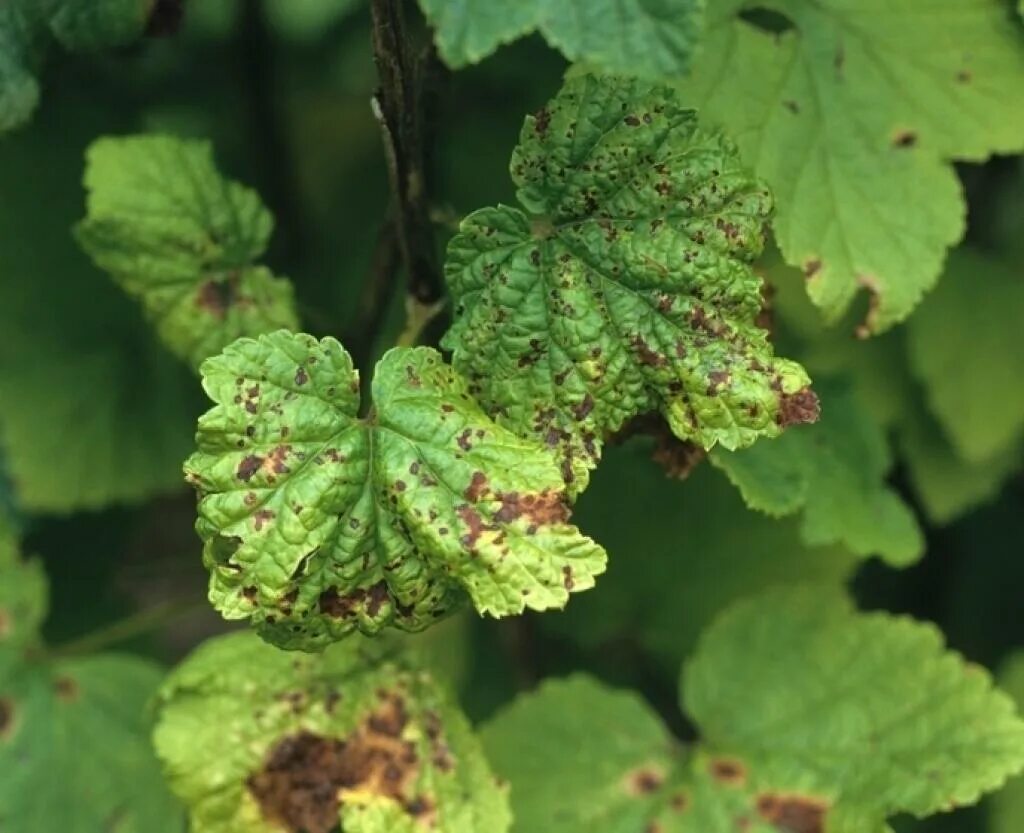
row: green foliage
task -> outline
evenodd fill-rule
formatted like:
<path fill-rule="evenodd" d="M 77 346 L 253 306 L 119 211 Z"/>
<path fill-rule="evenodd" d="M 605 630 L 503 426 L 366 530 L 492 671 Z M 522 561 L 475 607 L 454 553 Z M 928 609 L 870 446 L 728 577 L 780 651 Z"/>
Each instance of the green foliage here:
<path fill-rule="evenodd" d="M 438 49 L 447 63 L 456 68 L 481 61 L 502 45 L 538 30 L 550 45 L 560 50 L 569 60 L 582 62 L 615 73 L 627 73 L 647 77 L 663 77 L 680 74 L 687 66 L 701 31 L 704 0 L 540 0 L 419 0 L 423 11 L 435 27 Z"/>
<path fill-rule="evenodd" d="M 46 612 L 46 583 L 39 564 L 21 561 L 14 537 L 0 516 L 0 772 L 0 829 L 15 831 L 58 830 L 70 833 L 100 833 L 114 829 L 128 833 L 174 833 L 181 830 L 181 814 L 166 789 L 148 741 L 149 722 L 145 709 L 163 674 L 155 664 L 127 656 L 106 655 L 69 659 L 46 659 L 39 638 L 39 627 Z"/>
<path fill-rule="evenodd" d="M 1024 284 L 1018 262 L 1007 264 L 964 248 L 953 253 L 946 272 L 934 294 L 908 325 L 908 348 L 911 367 L 925 387 L 929 406 L 960 456 L 968 462 L 985 463 L 1007 452 L 1024 440 L 1024 361 L 1020 327 L 1024 306 Z"/>
<path fill-rule="evenodd" d="M 924 541 L 911 511 L 883 480 L 892 464 L 885 438 L 853 394 L 843 386 L 818 386 L 822 396 L 823 417 L 817 425 L 786 433 L 773 443 L 762 443 L 740 452 L 715 450 L 710 458 L 738 488 L 749 506 L 777 517 L 803 510 L 801 536 L 808 545 L 840 544 L 859 556 L 879 554 L 898 566 L 913 562 L 923 553 Z"/>
<path fill-rule="evenodd" d="M 61 112 L 44 111 L 29 129 L 4 139 L 0 149 L 0 179 L 9 193 L 26 195 L 24 200 L 0 200 L 0 325 L 4 345 L 0 352 L 0 439 L 17 504 L 26 510 L 63 513 L 121 503 L 138 503 L 180 487 L 180 461 L 188 453 L 198 400 L 192 379 L 159 347 L 129 300 L 88 264 L 67 230 L 81 210 L 80 169 L 82 151 L 100 124 L 118 118 L 113 110 L 76 103 Z"/>
<path fill-rule="evenodd" d="M 905 319 L 937 280 L 947 248 L 963 236 L 965 210 L 959 184 L 947 159 L 973 160 L 1024 149 L 1024 60 L 1019 23 L 1011 19 L 1002 0 L 978 0 L 951 8 L 941 0 L 895 0 L 882 6 L 864 6 L 845 0 L 778 0 L 766 5 L 779 17 L 772 28 L 748 12 L 743 0 L 726 0 L 711 5 L 700 58 L 681 87 L 687 100 L 736 138 L 742 155 L 773 188 L 778 206 L 773 228 L 786 261 L 804 270 L 811 299 L 834 322 L 846 311 L 859 288 L 872 294 L 867 328 L 880 332 Z"/>
<path fill-rule="evenodd" d="M 836 830 L 875 833 L 884 829 L 884 818 L 905 811 L 920 817 L 975 801 L 1024 767 L 1024 726 L 1008 697 L 993 690 L 989 676 L 945 649 L 935 628 L 884 614 L 856 614 L 840 594 L 817 587 L 770 592 L 732 607 L 710 627 L 683 673 L 683 706 L 699 727 L 701 742 L 686 755 L 682 755 L 641 702 L 581 677 L 548 683 L 536 693 L 525 695 L 483 729 L 484 744 L 498 773 L 510 781 L 518 830 L 534 830 L 542 818 L 557 818 L 560 830 L 630 831 L 647 826 L 670 833 L 712 833 L 732 831 L 740 818 L 749 830 Z M 603 759 L 597 767 L 584 767 L 595 756 Z"/>
<path fill-rule="evenodd" d="M 1024 26 L 1011 0 L 719 0 L 0 0 L 0 832 L 34 833 L 1006 833 L 1020 828 L 1024 721 L 984 668 L 1005 661 L 1002 684 L 1020 700 L 1024 434 L 1021 268 L 1024 250 Z M 224 619 L 252 627 L 223 636 Z"/>
<path fill-rule="evenodd" d="M 21 125 L 30 118 L 40 99 L 40 88 L 37 73 L 51 40 L 56 40 L 67 50 L 88 52 L 129 43 L 141 35 L 158 0 L 7 0 L 0 8 L 0 134 Z"/>
<path fill-rule="evenodd" d="M 771 200 L 766 190 L 743 172 L 728 140 L 699 130 L 694 112 L 680 109 L 670 91 L 634 81 L 581 76 L 568 81 L 558 97 L 525 123 L 510 166 L 523 210 L 502 206 L 472 213 L 449 244 L 446 274 L 456 301 L 456 322 L 444 341 L 482 402 L 515 432 L 532 435 L 561 451 L 566 481 L 581 490 L 607 436 L 638 412 L 661 411 L 675 434 L 709 448 L 717 444 L 733 450 L 817 416 L 817 403 L 804 370 L 792 361 L 774 358 L 765 331 L 755 323 L 762 304 L 761 283 L 747 265 L 760 253 Z"/>
<path fill-rule="evenodd" d="M 189 805 L 194 833 L 280 833 L 299 830 L 327 833 L 339 822 L 350 833 L 410 833 L 428 828 L 444 833 L 505 832 L 510 824 L 507 789 L 499 787 L 467 722 L 438 683 L 397 647 L 351 640 L 315 655 L 297 656 L 278 651 L 245 632 L 208 641 L 168 677 L 161 690 L 155 743 L 175 792 Z"/>
<path fill-rule="evenodd" d="M 159 136 L 99 139 L 88 150 L 85 183 L 88 193 L 88 216 L 76 228 L 78 239 L 99 267 L 107 270 L 128 294 L 139 299 L 162 340 L 171 350 L 195 366 L 238 338 L 298 325 L 290 283 L 274 277 L 268 269 L 252 264 L 265 250 L 274 222 L 254 191 L 222 178 L 215 169 L 210 144 Z"/>
<path fill-rule="evenodd" d="M 283 647 L 315 649 L 356 629 L 372 635 L 388 624 L 419 631 L 469 598 L 479 612 L 499 616 L 563 606 L 571 592 L 588 588 L 604 568 L 605 552 L 568 523 L 569 503 L 554 457 L 541 445 L 519 438 L 490 420 L 468 394 L 467 384 L 430 349 L 395 348 L 378 363 L 373 382 L 373 411 L 365 420 L 358 419 L 359 384 L 349 356 L 337 341 L 279 332 L 254 340 L 240 340 L 203 365 L 204 387 L 217 405 L 199 421 L 199 451 L 186 462 L 187 476 L 200 492 L 198 531 L 205 541 L 204 559 L 211 570 L 211 599 L 227 618 L 251 618 L 265 638 Z"/>

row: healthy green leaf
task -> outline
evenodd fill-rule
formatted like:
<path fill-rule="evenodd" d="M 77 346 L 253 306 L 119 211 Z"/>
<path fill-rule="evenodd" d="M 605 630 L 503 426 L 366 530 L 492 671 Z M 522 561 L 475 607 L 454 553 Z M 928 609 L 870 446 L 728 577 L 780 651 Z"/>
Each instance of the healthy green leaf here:
<path fill-rule="evenodd" d="M 265 250 L 274 222 L 254 191 L 219 176 L 209 143 L 161 136 L 98 139 L 88 150 L 85 184 L 88 191 L 87 216 L 76 228 L 77 238 L 99 267 L 109 272 L 126 293 L 138 299 L 169 349 L 196 366 L 238 337 L 298 326 L 291 283 L 275 278 L 269 270 L 253 263 Z"/>
<path fill-rule="evenodd" d="M 203 645 L 172 674 L 163 687 L 155 743 L 175 792 L 189 804 L 194 833 L 328 833 L 340 826 L 348 833 L 413 833 L 427 829 L 445 833 L 505 833 L 510 823 L 507 790 L 498 786 L 467 722 L 432 676 L 396 658 L 390 649 L 355 640 L 330 647 L 320 655 L 298 656 L 278 651 L 245 632 L 218 638 Z"/>
<path fill-rule="evenodd" d="M 902 566 L 917 560 L 924 552 L 924 538 L 910 509 L 884 480 L 892 464 L 886 437 L 850 389 L 834 383 L 819 387 L 823 403 L 823 418 L 815 425 L 788 432 L 777 440 L 737 452 L 714 449 L 710 459 L 737 487 L 750 507 L 776 517 L 802 511 L 801 536 L 808 545 L 840 544 L 859 556 L 880 555 L 894 565 Z"/>
<path fill-rule="evenodd" d="M 79 178 L 82 150 L 102 126 L 117 118 L 116 112 L 97 104 L 65 99 L 58 108 L 46 108 L 29 129 L 4 138 L 0 163 L 0 178 L 6 193 L 20 197 L 0 201 L 0 297 L 0 439 L 17 502 L 24 511 L 59 512 L 98 508 L 114 503 L 138 502 L 180 488 L 180 463 L 192 444 L 191 429 L 199 403 L 194 378 L 158 345 L 133 304 L 88 262 L 73 241 L 67 229 L 81 209 Z"/>
<path fill-rule="evenodd" d="M 990 257 L 962 248 L 953 253 L 941 284 L 908 324 L 908 352 L 911 368 L 924 385 L 929 405 L 959 455 L 967 462 L 982 463 L 1013 449 L 1024 437 L 1024 351 L 1021 347 L 1021 322 L 1024 318 L 1024 278 L 1017 269 Z"/>
<path fill-rule="evenodd" d="M 29 119 L 38 104 L 40 92 L 37 74 L 49 41 L 54 38 L 71 51 L 91 51 L 130 43 L 142 34 L 157 0 L 6 0 L 0 7 L 0 134 L 21 125 Z"/>
<path fill-rule="evenodd" d="M 702 738 L 686 756 L 678 753 L 651 711 L 634 698 L 582 678 L 547 683 L 500 713 L 482 731 L 483 744 L 498 774 L 510 781 L 517 831 L 544 829 L 542 819 L 556 820 L 559 833 L 658 831 L 665 833 L 801 832 L 880 833 L 888 830 L 884 817 L 902 812 L 923 816 L 975 801 L 1024 766 L 1024 726 L 1008 697 L 993 690 L 989 676 L 945 649 L 935 628 L 884 614 L 857 614 L 839 593 L 810 586 L 801 590 L 776 590 L 735 606 L 710 628 L 684 675 L 685 702 Z"/>
<path fill-rule="evenodd" d="M 792 781 L 792 786 L 820 794 L 830 805 L 862 810 L 867 817 L 907 812 L 919 817 L 973 803 L 1024 767 L 1024 727 L 1010 698 L 993 689 L 989 673 L 946 650 L 936 627 L 883 613 L 857 614 L 841 596 L 809 588 L 772 592 L 735 606 L 710 628 L 684 673 L 684 703 L 714 751 L 742 756 L 768 779 Z"/>
<path fill-rule="evenodd" d="M 944 0 L 903 0 L 867 5 L 845 0 L 772 0 L 761 5 L 778 16 L 774 28 L 746 10 L 747 0 L 723 0 L 711 6 L 704 46 L 690 78 L 680 84 L 687 99 L 712 123 L 721 124 L 737 138 L 742 155 L 771 186 L 779 205 L 773 228 L 786 261 L 804 269 L 811 298 L 833 322 L 847 309 L 859 288 L 873 295 L 867 327 L 877 333 L 906 318 L 940 274 L 946 248 L 962 237 L 965 211 L 960 186 L 946 159 L 980 160 L 993 153 L 1019 152 L 1024 146 L 1024 58 L 1019 29 L 1000 0 L 950 4 Z"/>
<path fill-rule="evenodd" d="M 46 608 L 45 577 L 36 562 L 21 563 L 13 537 L 5 530 L 0 530 L 0 773 L 0 829 L 10 833 L 57 831 L 64 833 L 180 833 L 182 813 L 166 789 L 148 741 L 147 703 L 163 674 L 155 664 L 132 657 L 108 655 L 48 661 L 41 655 L 38 630 Z"/>
<path fill-rule="evenodd" d="M 419 0 L 423 11 L 435 28 L 438 48 L 446 63 L 455 68 L 479 62 L 502 45 L 536 31 L 570 60 L 585 63 L 607 71 L 647 77 L 664 77 L 680 74 L 688 65 L 702 28 L 704 0 L 521 0 Z"/>
<path fill-rule="evenodd" d="M 510 166 L 523 210 L 502 206 L 480 210 L 468 216 L 449 245 L 445 272 L 456 301 L 455 322 L 445 339 L 456 367 L 468 376 L 473 391 L 501 423 L 559 449 L 567 482 L 580 491 L 607 435 L 637 413 L 662 411 L 676 436 L 709 447 L 741 448 L 790 424 L 814 420 L 818 408 L 805 371 L 792 361 L 774 358 L 767 334 L 755 321 L 762 307 L 761 284 L 748 265 L 761 250 L 770 201 L 767 191 L 743 172 L 730 144 L 720 135 L 699 130 L 694 112 L 679 108 L 671 91 L 629 80 L 584 76 L 571 79 L 548 106 L 527 120 Z"/>
<path fill-rule="evenodd" d="M 283 332 L 238 341 L 203 365 L 204 387 L 217 406 L 199 420 L 199 451 L 186 462 L 186 473 L 200 493 L 198 530 L 205 543 L 205 560 L 211 571 L 211 599 L 227 618 L 251 618 L 265 638 L 283 647 L 314 649 L 358 629 L 371 635 L 387 625 L 419 631 L 469 598 L 479 612 L 499 616 L 564 606 L 571 592 L 590 588 L 605 565 L 605 552 L 569 523 L 569 501 L 554 457 L 543 447 L 491 422 L 469 395 L 467 384 L 430 349 L 394 348 L 379 362 L 373 382 L 373 412 L 367 420 L 358 419 L 359 384 L 350 358 L 337 341 Z"/>
<path fill-rule="evenodd" d="M 570 638 L 600 660 L 608 654 L 611 647 L 635 639 L 655 657 L 667 678 L 674 678 L 703 628 L 728 604 L 767 587 L 799 579 L 841 587 L 861 560 L 840 546 L 808 546 L 801 538 L 797 518 L 774 519 L 747 509 L 736 489 L 708 465 L 698 467 L 685 482 L 670 480 L 650 459 L 650 444 L 635 441 L 624 447 L 611 447 L 577 507 L 575 517 L 609 552 L 609 571 L 595 589 L 577 598 L 562 614 L 540 617 L 538 627 Z"/>

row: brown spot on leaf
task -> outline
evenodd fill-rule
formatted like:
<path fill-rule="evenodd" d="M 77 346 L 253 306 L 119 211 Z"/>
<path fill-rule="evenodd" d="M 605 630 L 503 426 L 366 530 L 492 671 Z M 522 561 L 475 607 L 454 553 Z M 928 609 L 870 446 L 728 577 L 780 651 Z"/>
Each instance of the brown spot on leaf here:
<path fill-rule="evenodd" d="M 779 426 L 784 428 L 792 425 L 816 422 L 820 415 L 820 403 L 816 394 L 809 387 L 805 387 L 793 394 L 781 394 L 779 400 L 779 411 L 776 419 Z"/>
<path fill-rule="evenodd" d="M 275 513 L 272 510 L 266 509 L 259 510 L 253 515 L 255 531 L 259 532 L 263 529 L 264 525 L 268 523 L 275 517 Z"/>
<path fill-rule="evenodd" d="M 546 133 L 550 126 L 551 114 L 547 108 L 542 108 L 534 114 L 534 130 L 537 135 L 542 136 Z"/>
<path fill-rule="evenodd" d="M 294 381 L 297 386 L 305 385 L 310 379 L 304 366 L 300 365 L 297 369 L 295 374 Z"/>
<path fill-rule="evenodd" d="M 562 569 L 563 575 L 563 585 L 567 592 L 571 592 L 575 585 L 572 569 L 569 565 L 564 565 Z"/>
<path fill-rule="evenodd" d="M 465 499 L 475 504 L 487 490 L 488 479 L 481 471 L 475 471 L 472 476 L 471 482 L 464 492 Z"/>
<path fill-rule="evenodd" d="M 632 796 L 643 796 L 652 794 L 660 788 L 664 782 L 664 774 L 649 766 L 644 766 L 628 773 L 625 780 L 625 791 Z"/>
<path fill-rule="evenodd" d="M 803 272 L 805 279 L 810 280 L 821 270 L 823 264 L 820 258 L 810 258 L 805 260 L 803 266 Z"/>
<path fill-rule="evenodd" d="M 5 740 L 12 734 L 14 719 L 14 709 L 13 702 L 8 698 L 0 698 L 0 740 Z"/>
<path fill-rule="evenodd" d="M 740 786 L 745 782 L 747 773 L 746 768 L 739 760 L 728 758 L 715 758 L 710 761 L 709 766 L 710 775 L 717 781 L 730 786 Z"/>
<path fill-rule="evenodd" d="M 247 455 L 240 463 L 237 469 L 236 474 L 237 478 L 243 481 L 248 482 L 256 472 L 260 469 L 263 462 L 263 458 L 256 455 Z"/>
<path fill-rule="evenodd" d="M 206 311 L 223 322 L 228 311 L 235 302 L 235 292 L 238 281 L 237 276 L 227 281 L 208 280 L 201 284 L 196 292 L 195 301 L 197 307 Z"/>
<path fill-rule="evenodd" d="M 435 810 L 430 796 L 412 794 L 419 776 L 420 762 L 413 744 L 400 738 L 408 720 L 401 697 L 386 693 L 380 705 L 352 734 L 343 740 L 324 737 L 305 730 L 286 737 L 271 749 L 262 768 L 248 779 L 247 787 L 259 805 L 265 818 L 283 826 L 291 833 L 329 833 L 337 828 L 339 809 L 349 792 L 387 797 L 396 801 L 425 827 L 433 825 Z"/>
<path fill-rule="evenodd" d="M 631 343 L 641 363 L 653 367 L 663 367 L 668 363 L 665 357 L 653 350 L 643 337 L 638 334 L 633 336 Z"/>
<path fill-rule="evenodd" d="M 468 528 L 468 532 L 459 539 L 463 545 L 469 548 L 474 547 L 484 531 L 493 529 L 485 523 L 481 515 L 474 509 L 468 505 L 457 508 L 457 513 L 460 519 Z"/>
<path fill-rule="evenodd" d="M 765 820 L 786 833 L 824 833 L 828 803 L 810 796 L 765 793 L 757 797 L 756 807 L 758 814 Z"/>
<path fill-rule="evenodd" d="M 321 593 L 318 599 L 318 609 L 323 613 L 336 619 L 342 619 L 354 616 L 363 608 L 369 616 L 376 616 L 390 597 L 386 582 L 380 581 L 368 588 L 358 587 L 345 594 L 340 594 L 337 587 L 330 587 Z"/>
<path fill-rule="evenodd" d="M 539 493 L 523 494 L 516 492 L 501 493 L 497 496 L 502 505 L 494 517 L 498 522 L 509 522 L 525 517 L 534 525 L 542 525 L 566 522 L 571 515 L 563 492 L 546 489 Z"/>
<path fill-rule="evenodd" d="M 899 130 L 892 136 L 892 147 L 903 149 L 914 147 L 917 142 L 917 135 L 915 131 L 905 129 Z"/>
<path fill-rule="evenodd" d="M 591 394 L 586 393 L 583 400 L 572 408 L 573 414 L 576 420 L 581 421 L 587 417 L 591 413 L 595 406 L 595 401 Z"/>
<path fill-rule="evenodd" d="M 670 800 L 670 806 L 672 810 L 678 813 L 684 812 L 689 807 L 689 797 L 684 793 L 681 792 L 673 794 Z"/>
<path fill-rule="evenodd" d="M 956 78 L 957 82 L 962 84 L 966 84 L 971 82 L 972 78 L 972 73 L 966 69 L 962 69 L 957 73 Z"/>
<path fill-rule="evenodd" d="M 71 702 L 77 699 L 79 692 L 79 688 L 77 682 L 70 677 L 62 676 L 55 679 L 54 684 L 54 689 L 58 699 L 64 702 Z"/>

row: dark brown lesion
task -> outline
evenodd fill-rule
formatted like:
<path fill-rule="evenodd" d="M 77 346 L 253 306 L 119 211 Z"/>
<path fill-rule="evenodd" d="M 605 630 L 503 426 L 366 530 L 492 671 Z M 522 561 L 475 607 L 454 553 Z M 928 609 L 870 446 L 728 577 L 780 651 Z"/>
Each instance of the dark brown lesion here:
<path fill-rule="evenodd" d="M 261 769 L 247 779 L 247 788 L 258 804 L 265 818 L 283 826 L 290 833 L 329 833 L 337 829 L 340 811 L 348 793 L 358 792 L 392 799 L 426 829 L 433 828 L 437 818 L 436 804 L 431 796 L 415 792 L 422 764 L 414 743 L 404 738 L 410 720 L 402 696 L 394 691 L 379 690 L 377 706 L 353 732 L 343 739 L 327 737 L 304 730 L 281 739 L 269 752 Z"/>
<path fill-rule="evenodd" d="M 779 426 L 784 428 L 794 425 L 812 423 L 816 422 L 820 416 L 820 403 L 818 397 L 811 388 L 807 386 L 792 394 L 780 393 L 778 414 L 776 419 Z"/>
<path fill-rule="evenodd" d="M 237 273 L 231 273 L 225 280 L 213 278 L 205 281 L 197 289 L 195 297 L 196 306 L 221 321 L 225 320 L 229 311 L 238 302 L 238 291 L 240 278 Z"/>
<path fill-rule="evenodd" d="M 377 617 L 385 606 L 391 602 L 391 594 L 386 581 L 381 580 L 368 587 L 358 587 L 344 593 L 340 592 L 340 588 L 332 586 L 323 591 L 318 598 L 318 608 L 320 612 L 335 619 L 348 619 L 357 616 L 361 611 L 372 617 Z"/>
<path fill-rule="evenodd" d="M 15 711 L 13 701 L 8 698 L 0 698 L 0 741 L 8 740 L 13 733 L 14 719 Z"/>
<path fill-rule="evenodd" d="M 741 761 L 731 758 L 714 758 L 709 763 L 709 771 L 713 779 L 728 786 L 740 786 L 745 783 L 747 775 L 746 767 Z"/>
<path fill-rule="evenodd" d="M 651 795 L 661 788 L 665 780 L 664 774 L 653 766 L 645 765 L 628 772 L 624 781 L 625 790 L 628 795 L 636 797 Z"/>
<path fill-rule="evenodd" d="M 766 821 L 785 833 L 824 833 L 827 814 L 829 807 L 828 803 L 820 798 L 798 794 L 762 793 L 756 798 L 756 812 Z"/>

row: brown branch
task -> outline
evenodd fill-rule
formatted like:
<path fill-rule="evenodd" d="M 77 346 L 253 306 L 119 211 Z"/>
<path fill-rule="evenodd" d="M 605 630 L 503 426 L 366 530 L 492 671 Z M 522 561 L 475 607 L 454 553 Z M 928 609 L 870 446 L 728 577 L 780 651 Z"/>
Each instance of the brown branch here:
<path fill-rule="evenodd" d="M 393 210 L 399 249 L 407 276 L 409 293 L 419 304 L 434 305 L 442 298 L 443 290 L 428 199 L 428 178 L 432 153 L 431 137 L 436 100 L 435 91 L 441 67 L 432 48 L 414 57 L 409 40 L 401 0 L 372 0 L 373 47 L 380 83 L 373 101 L 374 113 L 380 125 L 394 205 Z"/>

